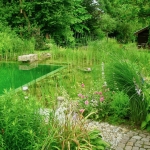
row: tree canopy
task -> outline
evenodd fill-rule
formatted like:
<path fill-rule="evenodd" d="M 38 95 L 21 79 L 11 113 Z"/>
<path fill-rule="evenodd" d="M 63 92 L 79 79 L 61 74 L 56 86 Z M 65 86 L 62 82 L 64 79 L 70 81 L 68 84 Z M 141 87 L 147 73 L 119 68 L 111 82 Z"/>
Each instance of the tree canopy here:
<path fill-rule="evenodd" d="M 128 42 L 134 39 L 133 34 L 136 30 L 142 27 L 146 26 L 150 24 L 150 0 L 139 0 L 135 1 L 127 0 L 0 0 L 0 22 L 5 26 L 9 26 L 18 33 L 21 37 L 26 38 L 33 36 L 38 40 L 38 38 L 53 38 L 57 44 L 62 45 L 70 45 L 75 44 L 76 34 L 80 34 L 84 35 L 88 34 L 97 38 L 101 37 L 101 34 L 105 34 L 117 38 L 121 42 Z"/>

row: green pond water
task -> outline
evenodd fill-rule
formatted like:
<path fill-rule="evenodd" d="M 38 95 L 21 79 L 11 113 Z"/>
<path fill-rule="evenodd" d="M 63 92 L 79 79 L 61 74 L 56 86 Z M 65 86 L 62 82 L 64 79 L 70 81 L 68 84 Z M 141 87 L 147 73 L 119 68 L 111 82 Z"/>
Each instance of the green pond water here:
<path fill-rule="evenodd" d="M 46 65 L 29 64 L 22 64 L 20 65 L 16 63 L 0 63 L 0 94 L 3 94 L 5 88 L 7 90 L 11 89 L 15 89 L 21 87 L 21 86 L 26 84 L 43 76 L 63 66 Z"/>

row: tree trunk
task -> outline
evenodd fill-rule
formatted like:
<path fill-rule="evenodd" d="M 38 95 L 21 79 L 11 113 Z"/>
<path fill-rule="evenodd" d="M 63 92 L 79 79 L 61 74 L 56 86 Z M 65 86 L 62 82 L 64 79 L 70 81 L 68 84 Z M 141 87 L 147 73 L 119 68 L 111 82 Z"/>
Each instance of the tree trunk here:
<path fill-rule="evenodd" d="M 28 28 L 28 32 L 30 32 L 30 27 L 31 27 L 29 19 L 25 11 L 21 8 L 20 9 L 20 13 L 23 13 L 23 15 L 27 23 Z M 20 8 L 22 4 L 22 0 L 18 0 L 20 1 Z"/>

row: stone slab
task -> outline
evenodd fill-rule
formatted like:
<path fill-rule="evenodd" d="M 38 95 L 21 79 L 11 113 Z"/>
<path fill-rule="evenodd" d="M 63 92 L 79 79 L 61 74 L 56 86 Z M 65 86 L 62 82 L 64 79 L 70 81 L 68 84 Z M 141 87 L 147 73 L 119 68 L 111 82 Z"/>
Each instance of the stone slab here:
<path fill-rule="evenodd" d="M 18 56 L 18 61 L 25 62 L 33 62 L 38 60 L 38 55 L 36 54 L 27 54 L 29 55 L 24 55 Z"/>

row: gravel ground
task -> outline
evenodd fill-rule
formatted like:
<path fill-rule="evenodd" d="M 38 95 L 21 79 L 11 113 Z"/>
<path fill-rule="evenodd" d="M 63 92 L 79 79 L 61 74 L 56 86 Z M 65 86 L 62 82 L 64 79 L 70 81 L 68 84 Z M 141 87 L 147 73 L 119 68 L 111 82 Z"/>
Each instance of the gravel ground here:
<path fill-rule="evenodd" d="M 111 144 L 111 146 L 110 150 L 150 150 L 150 133 L 143 131 L 139 130 L 137 131 L 133 131 L 129 129 L 123 127 L 115 126 L 103 122 L 101 123 L 94 121 L 92 121 L 87 123 L 87 127 L 90 129 L 95 128 L 99 129 L 103 139 Z"/>

